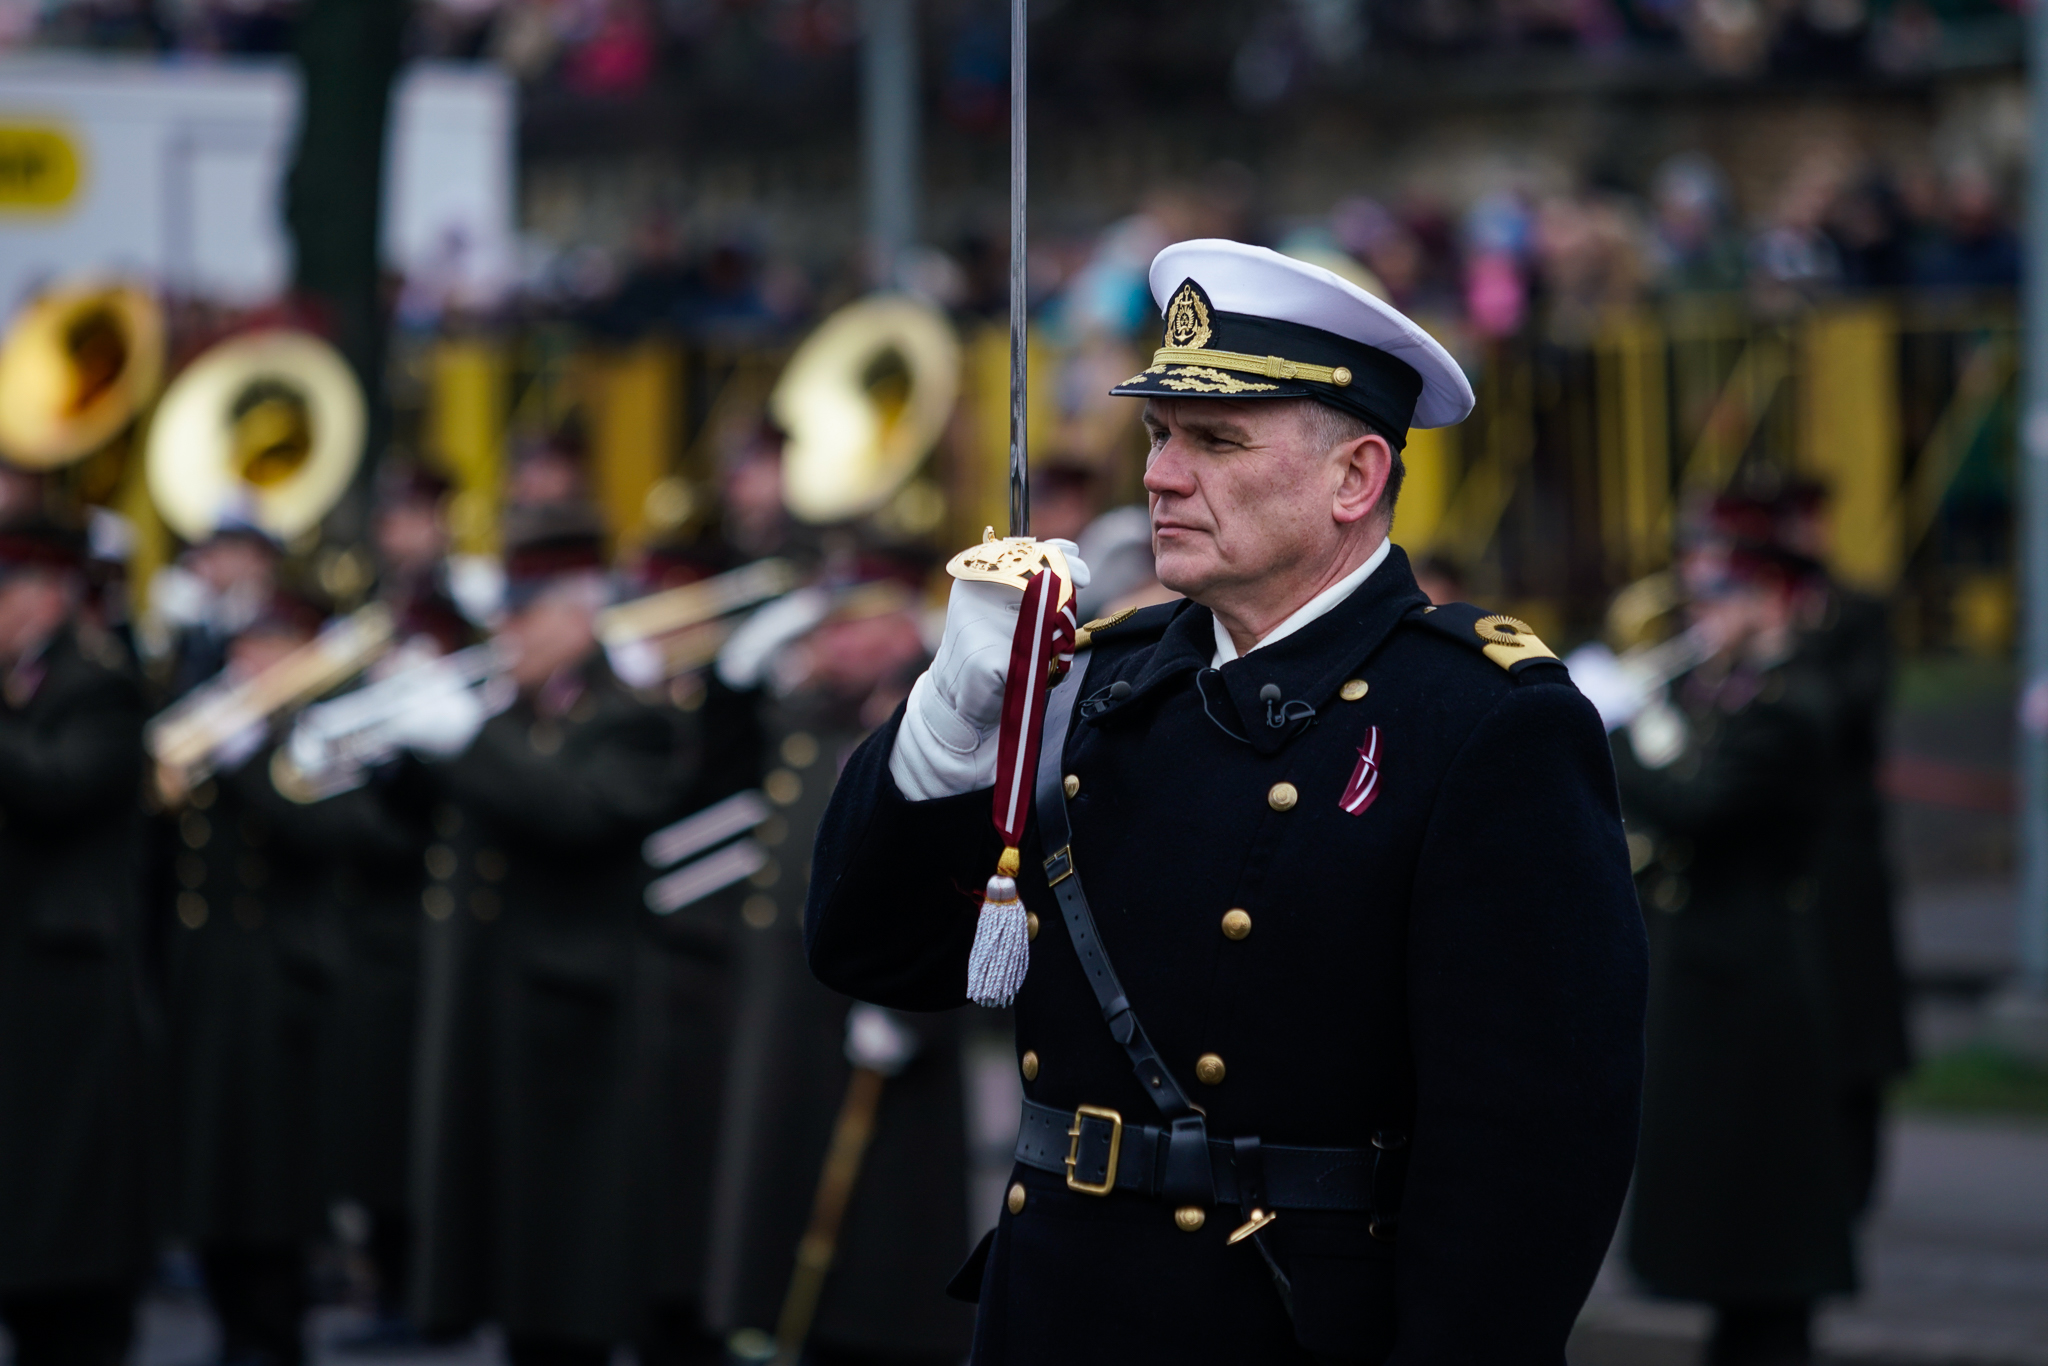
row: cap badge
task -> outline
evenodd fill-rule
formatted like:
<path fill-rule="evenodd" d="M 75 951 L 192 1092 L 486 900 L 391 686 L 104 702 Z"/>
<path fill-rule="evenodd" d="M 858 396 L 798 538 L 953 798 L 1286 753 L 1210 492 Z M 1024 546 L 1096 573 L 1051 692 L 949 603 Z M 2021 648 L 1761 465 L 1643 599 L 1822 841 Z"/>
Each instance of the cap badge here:
<path fill-rule="evenodd" d="M 1164 341 L 1167 346 L 1182 349 L 1204 348 L 1212 333 L 1210 310 L 1198 286 L 1191 279 L 1185 281 L 1168 306 L 1165 315 Z"/>

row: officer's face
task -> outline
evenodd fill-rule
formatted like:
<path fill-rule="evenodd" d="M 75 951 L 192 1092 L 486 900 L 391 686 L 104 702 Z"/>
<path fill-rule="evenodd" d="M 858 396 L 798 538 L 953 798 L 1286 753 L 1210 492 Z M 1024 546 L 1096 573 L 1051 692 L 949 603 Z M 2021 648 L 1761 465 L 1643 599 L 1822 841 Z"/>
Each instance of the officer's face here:
<path fill-rule="evenodd" d="M 1144 482 L 1149 495 L 1158 579 L 1166 586 L 1215 608 L 1218 599 L 1261 587 L 1319 578 L 1357 542 L 1379 540 L 1363 527 L 1383 490 L 1391 455 L 1383 439 L 1370 436 L 1328 446 L 1299 404 L 1193 400 L 1149 400 L 1143 417 L 1152 442 Z"/>

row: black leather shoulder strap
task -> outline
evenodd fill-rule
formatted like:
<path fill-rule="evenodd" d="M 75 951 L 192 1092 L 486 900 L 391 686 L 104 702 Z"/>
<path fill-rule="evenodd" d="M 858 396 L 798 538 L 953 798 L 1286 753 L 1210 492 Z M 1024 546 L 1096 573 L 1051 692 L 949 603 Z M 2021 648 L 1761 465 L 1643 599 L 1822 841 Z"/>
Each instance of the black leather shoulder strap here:
<path fill-rule="evenodd" d="M 1214 1203 L 1214 1181 L 1204 1120 L 1150 1042 L 1120 984 L 1100 937 L 1074 864 L 1063 772 L 1064 749 L 1091 656 L 1086 649 L 1077 651 L 1065 682 L 1048 694 L 1035 797 L 1048 881 L 1060 906 L 1065 925 L 1112 1036 L 1125 1049 L 1139 1083 L 1171 1126 L 1159 1184 L 1163 1197 L 1176 1202 Z"/>

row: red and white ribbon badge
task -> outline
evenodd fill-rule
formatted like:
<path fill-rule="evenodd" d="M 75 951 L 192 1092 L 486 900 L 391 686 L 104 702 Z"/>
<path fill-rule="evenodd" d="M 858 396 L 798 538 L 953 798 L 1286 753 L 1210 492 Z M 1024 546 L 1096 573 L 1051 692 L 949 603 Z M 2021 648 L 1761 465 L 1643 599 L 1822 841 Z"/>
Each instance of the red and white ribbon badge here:
<path fill-rule="evenodd" d="M 1340 803 L 1341 808 L 1354 816 L 1361 815 L 1373 805 L 1379 795 L 1380 777 L 1379 759 L 1380 753 L 1380 733 L 1377 726 L 1370 726 L 1358 751 L 1358 760 Z"/>

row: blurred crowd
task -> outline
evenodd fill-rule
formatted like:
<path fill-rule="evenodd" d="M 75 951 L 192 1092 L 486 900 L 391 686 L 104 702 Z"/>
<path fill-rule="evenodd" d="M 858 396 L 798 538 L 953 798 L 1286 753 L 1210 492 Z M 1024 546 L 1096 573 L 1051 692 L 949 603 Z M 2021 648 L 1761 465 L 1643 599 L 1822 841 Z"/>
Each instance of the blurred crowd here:
<path fill-rule="evenodd" d="M 1667 57 L 1710 77 L 1836 77 L 1921 71 L 2017 44 L 2017 6 L 2009 0 L 1293 0 L 1268 6 L 1252 21 L 1213 26 L 1234 96 L 1246 107 L 1268 105 L 1360 56 L 1464 56 L 1491 51 L 1577 53 L 1598 60 Z M 847 0 L 462 0 L 433 0 L 420 6 L 413 46 L 420 55 L 495 58 L 526 78 L 588 95 L 630 94 L 706 50 L 744 59 L 734 47 L 755 46 L 801 57 L 850 48 L 861 34 L 859 5 Z M 305 0 L 5 0 L 0 5 L 0 47 L 22 44 L 231 52 L 276 52 L 287 40 L 287 16 Z M 936 7 L 946 30 L 947 105 L 967 123 L 999 113 L 984 107 L 1002 83 L 1000 31 L 990 54 L 986 16 L 952 5 Z M 1060 22 L 1087 24 L 1058 5 L 1045 10 Z"/>

